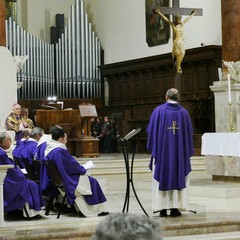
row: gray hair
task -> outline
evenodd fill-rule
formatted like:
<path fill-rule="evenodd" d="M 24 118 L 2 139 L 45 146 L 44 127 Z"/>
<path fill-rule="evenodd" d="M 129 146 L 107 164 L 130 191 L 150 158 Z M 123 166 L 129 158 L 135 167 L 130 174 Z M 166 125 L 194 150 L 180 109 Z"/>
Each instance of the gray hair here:
<path fill-rule="evenodd" d="M 166 95 L 169 100 L 171 100 L 178 101 L 179 99 L 179 93 L 177 89 L 173 88 L 172 88 L 168 90 L 167 89 Z"/>
<path fill-rule="evenodd" d="M 10 138 L 9 134 L 6 132 L 0 132 L 0 145 L 3 143 L 6 138 Z"/>
<path fill-rule="evenodd" d="M 30 133 L 30 137 L 33 138 L 34 138 L 38 135 L 43 133 L 43 129 L 39 127 L 36 127 L 32 129 Z"/>
<path fill-rule="evenodd" d="M 128 213 L 114 213 L 107 216 L 99 223 L 93 236 L 92 240 L 129 240 L 127 239 L 136 240 L 162 240 L 160 223 L 157 221 L 144 215 L 140 215 Z"/>

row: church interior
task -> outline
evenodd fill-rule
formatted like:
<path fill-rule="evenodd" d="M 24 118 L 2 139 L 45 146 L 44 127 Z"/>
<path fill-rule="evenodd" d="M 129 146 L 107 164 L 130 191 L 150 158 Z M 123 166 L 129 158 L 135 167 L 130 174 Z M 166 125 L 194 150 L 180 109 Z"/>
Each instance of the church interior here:
<path fill-rule="evenodd" d="M 240 239 L 239 203 L 240 199 L 240 154 L 238 145 L 240 124 L 238 116 L 240 116 L 239 63 L 238 23 L 240 10 L 240 2 L 231 0 L 130 0 L 115 1 L 107 0 L 40 0 L 1 0 L 0 5 L 0 81 L 3 86 L 0 90 L 0 132 L 4 131 L 4 122 L 15 102 L 29 109 L 29 117 L 47 133 L 53 125 L 58 125 L 66 130 L 68 137 L 67 148 L 81 165 L 91 159 L 96 166 L 90 172 L 101 184 L 108 200 L 108 209 L 110 213 L 123 211 L 123 207 L 126 188 L 126 173 L 123 150 L 118 141 L 134 129 L 142 128 L 136 145 L 131 138 L 128 145 L 129 156 L 136 151 L 133 173 L 133 180 L 136 186 L 138 196 L 146 212 L 140 207 L 132 191 L 129 200 L 129 212 L 146 214 L 160 222 L 163 230 L 163 239 L 175 240 L 188 239 Z M 191 159 L 192 171 L 190 175 L 190 207 L 178 218 L 160 218 L 158 213 L 154 213 L 151 208 L 151 172 L 148 167 L 151 156 L 146 148 L 147 136 L 146 129 L 152 112 L 155 107 L 165 102 L 165 93 L 172 86 L 180 91 L 180 103 L 189 113 L 194 129 L 194 155 Z M 97 225 L 103 217 L 82 218 L 73 213 L 62 213 L 60 219 L 56 219 L 56 212 L 51 212 L 49 216 L 30 221 L 6 218 L 0 225 L 0 239 L 91 239 Z M 181 14 L 184 20 L 195 8 L 197 12 L 184 26 L 184 40 L 185 50 L 180 73 L 177 68 L 177 62 L 172 58 L 173 34 L 171 27 L 152 11 L 159 7 L 171 20 L 175 14 Z M 103 152 L 97 138 L 90 137 L 91 118 L 108 116 L 116 128 L 116 140 L 113 147 L 109 153 Z"/>

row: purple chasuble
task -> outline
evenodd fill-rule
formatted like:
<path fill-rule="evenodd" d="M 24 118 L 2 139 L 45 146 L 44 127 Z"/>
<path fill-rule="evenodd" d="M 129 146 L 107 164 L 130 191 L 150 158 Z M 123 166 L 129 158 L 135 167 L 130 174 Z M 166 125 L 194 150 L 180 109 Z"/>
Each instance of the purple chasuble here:
<path fill-rule="evenodd" d="M 190 157 L 194 154 L 193 139 L 193 127 L 188 112 L 180 104 L 167 102 L 155 108 L 150 118 L 149 124 L 147 128 L 148 139 L 147 144 L 147 149 L 151 152 L 152 156 L 155 160 L 155 164 L 154 179 L 159 182 L 159 190 L 165 191 L 170 190 L 180 190 L 186 187 L 185 181 L 185 177 L 190 173 L 191 169 Z M 152 171 L 152 159 L 149 166 Z"/>
<path fill-rule="evenodd" d="M 17 141 L 17 144 L 15 148 L 13 149 L 12 154 L 15 158 L 19 158 L 20 156 L 20 154 L 21 152 L 24 147 L 25 143 L 27 140 L 21 140 Z"/>
<path fill-rule="evenodd" d="M 46 158 L 44 154 L 44 152 L 47 146 L 47 142 L 45 142 L 47 141 L 43 142 L 37 146 L 34 152 L 34 159 L 39 160 L 47 159 Z"/>
<path fill-rule="evenodd" d="M 79 181 L 80 175 L 84 175 L 86 173 L 86 169 L 78 163 L 76 159 L 72 157 L 68 150 L 61 147 L 56 147 L 47 154 L 47 159 L 53 161 L 58 169 L 61 175 L 69 204 L 73 204 L 76 197 L 75 194 L 75 190 L 77 186 Z M 83 195 L 83 196 L 85 200 L 89 205 L 93 205 L 105 202 L 107 200 L 106 199 L 98 182 L 94 177 L 88 176 L 90 183 L 91 187 L 92 195 Z"/>
<path fill-rule="evenodd" d="M 52 197 L 59 193 L 55 186 L 53 186 L 53 185 L 47 171 L 46 165 L 43 162 L 47 160 L 44 154 L 44 152 L 47 146 L 47 141 L 43 142 L 37 146 L 34 152 L 34 159 L 40 161 L 41 166 L 40 171 L 40 188 L 43 195 L 44 196 Z"/>
<path fill-rule="evenodd" d="M 29 140 L 25 142 L 24 146 L 21 151 L 20 154 L 20 159 L 23 158 L 31 165 L 32 165 L 32 160 L 34 159 L 34 155 L 36 148 L 38 144 L 38 142 L 36 141 Z"/>
<path fill-rule="evenodd" d="M 4 196 L 4 211 L 10 211 L 23 208 L 26 201 L 29 205 L 30 209 L 33 209 L 40 212 L 42 206 L 44 206 L 44 202 L 42 198 L 38 184 L 33 181 L 27 179 L 18 167 L 15 164 L 15 167 L 11 169 L 8 169 L 7 174 L 4 180 L 3 188 Z M 0 147 L 0 165 L 10 164 L 14 164 L 11 159 L 9 159 L 5 151 Z"/>

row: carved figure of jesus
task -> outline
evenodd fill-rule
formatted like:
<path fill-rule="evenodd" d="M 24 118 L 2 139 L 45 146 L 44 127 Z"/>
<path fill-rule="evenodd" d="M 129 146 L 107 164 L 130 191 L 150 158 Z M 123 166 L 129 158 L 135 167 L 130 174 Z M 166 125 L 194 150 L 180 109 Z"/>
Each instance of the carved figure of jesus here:
<path fill-rule="evenodd" d="M 178 14 L 176 15 L 175 16 L 174 22 L 170 21 L 159 9 L 155 9 L 154 12 L 159 15 L 168 23 L 169 23 L 172 28 L 173 32 L 173 43 L 172 56 L 175 60 L 176 59 L 177 64 L 176 69 L 177 67 L 177 72 L 181 74 L 182 72 L 181 64 L 183 59 L 185 55 L 184 37 L 183 36 L 184 28 L 184 24 L 192 18 L 197 12 L 197 10 L 193 10 L 189 16 L 182 22 L 181 21 L 181 15 Z"/>

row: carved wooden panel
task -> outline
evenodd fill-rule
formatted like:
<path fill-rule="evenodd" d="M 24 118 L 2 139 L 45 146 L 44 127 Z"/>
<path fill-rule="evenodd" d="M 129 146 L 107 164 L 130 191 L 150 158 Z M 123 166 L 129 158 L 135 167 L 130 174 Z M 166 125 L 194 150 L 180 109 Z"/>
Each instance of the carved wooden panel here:
<path fill-rule="evenodd" d="M 116 112 L 123 112 L 121 118 L 118 122 L 118 129 L 121 135 L 124 135 L 134 128 L 140 125 L 147 126 L 152 111 L 156 106 L 165 102 L 165 94 L 168 89 L 175 86 L 175 66 L 170 53 L 167 54 L 106 65 L 100 67 L 103 77 L 108 80 L 109 86 L 109 105 L 105 107 L 105 112 L 110 114 Z M 183 72 L 179 79 L 180 83 L 181 103 L 189 111 L 194 127 L 196 133 L 202 133 L 206 131 L 214 131 L 214 109 L 213 94 L 209 87 L 213 82 L 218 80 L 218 69 L 221 65 L 222 59 L 220 46 L 208 46 L 199 48 L 187 50 L 184 60 L 182 64 Z M 143 134 L 143 139 L 146 137 Z"/>

